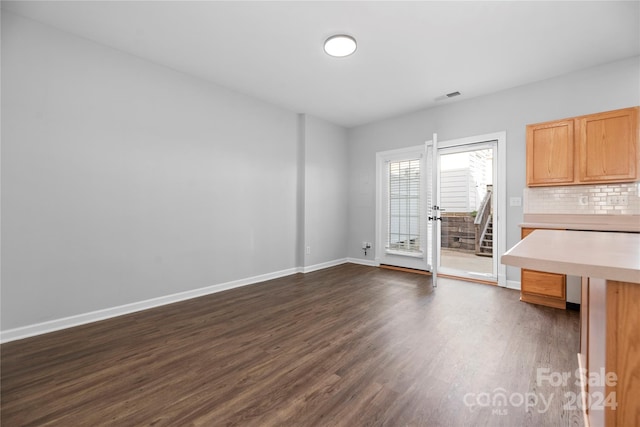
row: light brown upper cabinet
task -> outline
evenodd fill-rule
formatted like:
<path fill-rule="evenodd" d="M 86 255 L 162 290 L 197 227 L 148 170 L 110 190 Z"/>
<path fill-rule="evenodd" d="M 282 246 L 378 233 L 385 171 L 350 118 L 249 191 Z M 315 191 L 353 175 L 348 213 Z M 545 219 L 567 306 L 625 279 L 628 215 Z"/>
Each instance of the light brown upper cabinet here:
<path fill-rule="evenodd" d="M 637 178 L 637 166 L 638 160 L 637 145 L 638 119 L 637 115 L 638 107 L 585 116 L 576 119 L 577 130 L 579 134 L 577 150 L 579 165 L 578 181 L 582 183 L 633 181 Z"/>
<path fill-rule="evenodd" d="M 574 120 L 564 120 L 527 126 L 527 185 L 566 185 L 574 182 Z"/>
<path fill-rule="evenodd" d="M 527 186 L 542 186 L 628 182 L 632 182 L 638 179 L 639 160 L 638 137 L 638 107 L 624 109 L 527 126 Z"/>

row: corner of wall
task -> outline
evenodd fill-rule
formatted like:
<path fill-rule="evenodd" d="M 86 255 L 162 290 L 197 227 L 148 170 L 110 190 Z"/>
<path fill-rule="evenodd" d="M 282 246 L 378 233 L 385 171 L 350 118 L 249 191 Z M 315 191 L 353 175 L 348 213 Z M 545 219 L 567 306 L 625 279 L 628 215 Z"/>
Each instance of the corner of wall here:
<path fill-rule="evenodd" d="M 297 172 L 296 177 L 297 181 L 296 190 L 296 231 L 295 264 L 297 268 L 303 268 L 305 256 L 305 177 L 306 171 L 305 164 L 306 114 L 299 113 L 297 116 L 297 153 L 296 162 Z"/>

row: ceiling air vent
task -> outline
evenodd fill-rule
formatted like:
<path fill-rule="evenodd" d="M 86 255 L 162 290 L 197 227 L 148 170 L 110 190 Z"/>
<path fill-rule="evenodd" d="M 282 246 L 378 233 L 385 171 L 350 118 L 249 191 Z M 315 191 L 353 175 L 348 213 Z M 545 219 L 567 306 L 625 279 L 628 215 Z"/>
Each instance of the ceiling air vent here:
<path fill-rule="evenodd" d="M 442 95 L 434 99 L 437 101 L 445 100 L 446 99 L 455 97 L 460 95 L 462 94 L 458 91 L 457 91 Z"/>

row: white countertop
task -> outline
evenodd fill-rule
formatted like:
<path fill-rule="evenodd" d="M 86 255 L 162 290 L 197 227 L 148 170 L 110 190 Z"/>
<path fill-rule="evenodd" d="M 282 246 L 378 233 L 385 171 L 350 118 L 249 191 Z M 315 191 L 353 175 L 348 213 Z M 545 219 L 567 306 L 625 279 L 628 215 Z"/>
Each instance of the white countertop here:
<path fill-rule="evenodd" d="M 640 283 L 640 233 L 599 232 L 555 230 L 536 230 L 518 243 L 501 257 L 501 262 L 507 265 L 541 271 L 629 282 Z"/>
<path fill-rule="evenodd" d="M 577 214 L 573 215 L 569 214 L 524 214 L 524 220 L 520 227 L 527 228 L 540 228 L 559 229 L 582 230 L 589 231 L 593 230 L 598 231 L 613 231 L 640 232 L 640 215 L 585 215 Z"/>

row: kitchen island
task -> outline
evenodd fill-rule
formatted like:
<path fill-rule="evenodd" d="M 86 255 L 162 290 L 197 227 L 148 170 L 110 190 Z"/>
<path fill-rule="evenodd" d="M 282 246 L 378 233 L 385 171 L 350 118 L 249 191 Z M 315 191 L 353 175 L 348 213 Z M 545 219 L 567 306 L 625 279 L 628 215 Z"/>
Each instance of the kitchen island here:
<path fill-rule="evenodd" d="M 604 427 L 640 425 L 640 234 L 634 233 L 572 231 L 562 230 L 536 230 L 504 254 L 500 260 L 504 264 L 522 268 L 582 276 L 581 319 L 581 333 L 579 361 L 583 374 L 575 376 L 580 380 L 583 392 L 577 402 L 585 411 L 586 425 Z"/>

